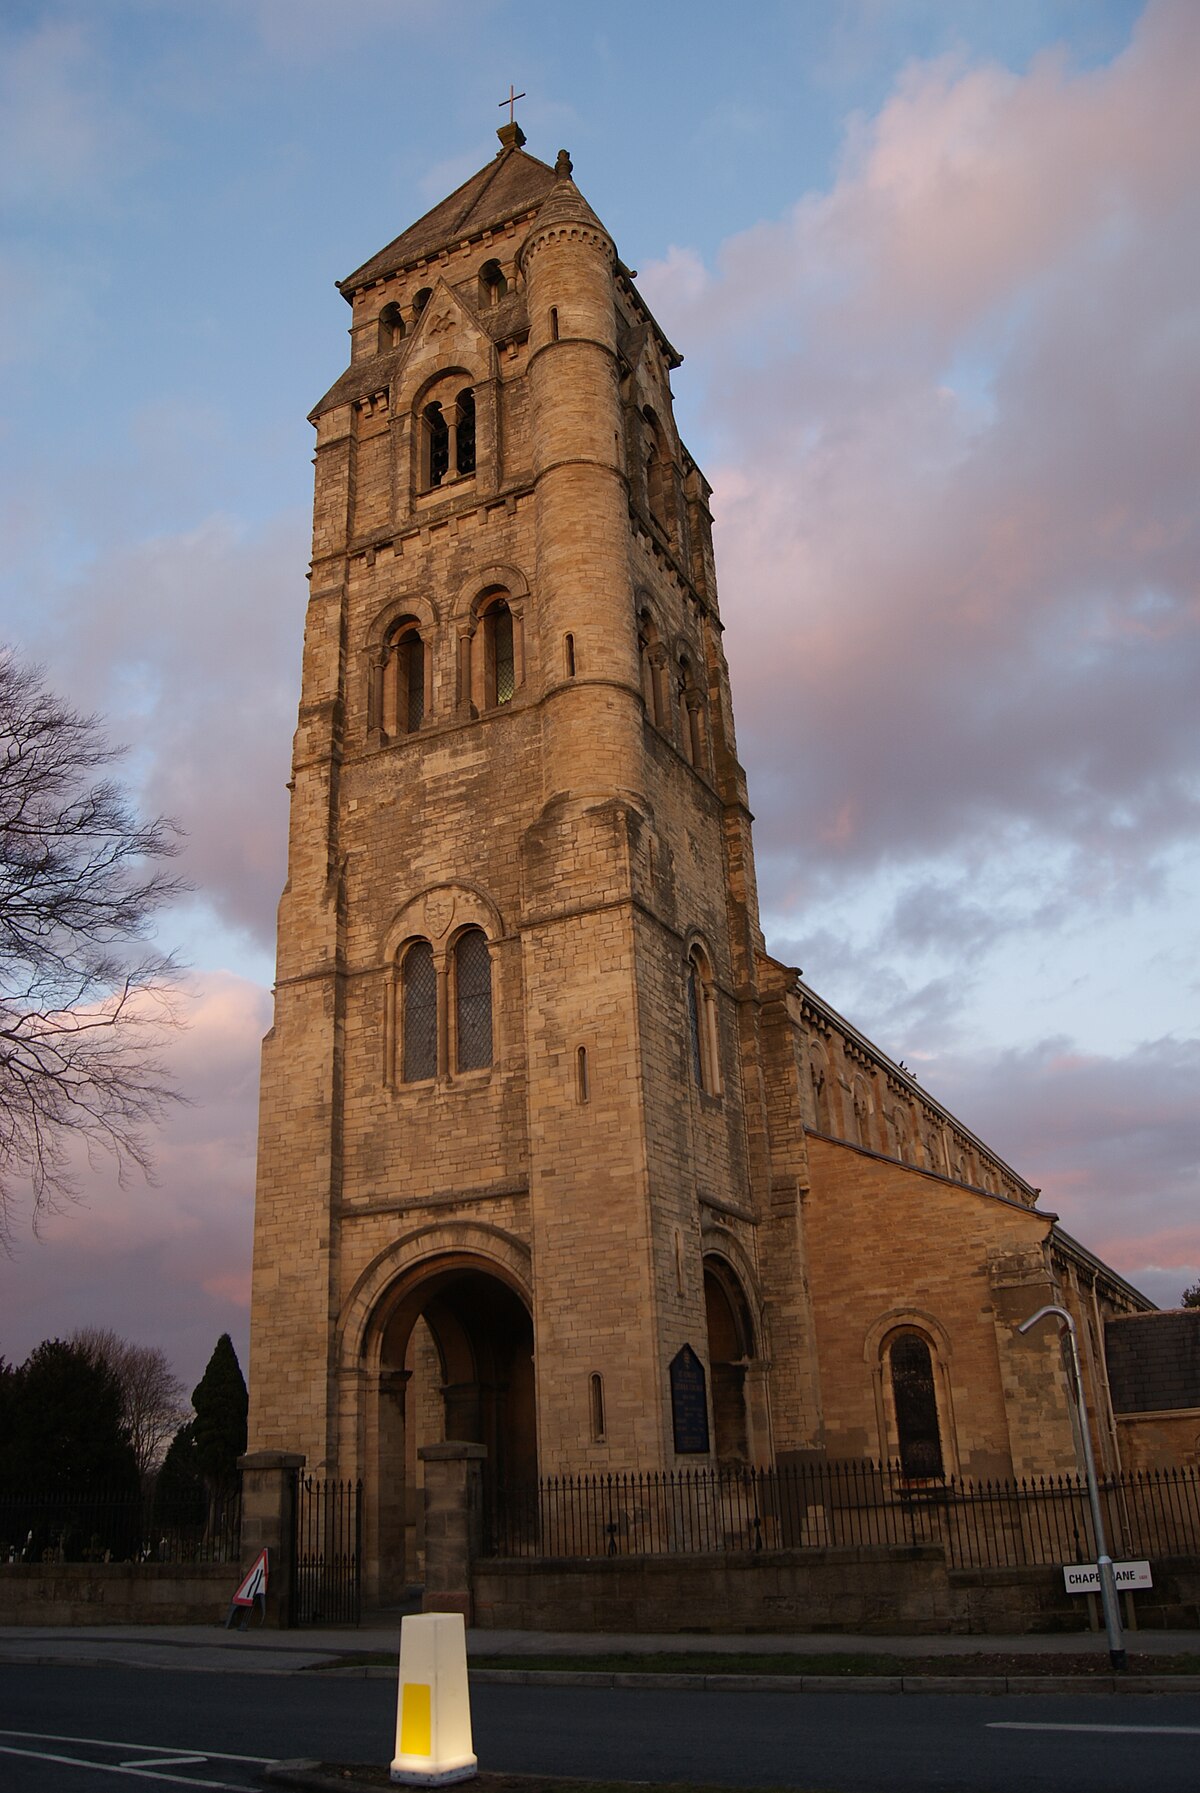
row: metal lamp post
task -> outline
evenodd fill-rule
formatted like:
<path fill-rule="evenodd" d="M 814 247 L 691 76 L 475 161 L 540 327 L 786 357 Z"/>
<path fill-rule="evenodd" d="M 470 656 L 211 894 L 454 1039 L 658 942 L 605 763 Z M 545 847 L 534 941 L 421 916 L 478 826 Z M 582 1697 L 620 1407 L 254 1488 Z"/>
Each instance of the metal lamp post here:
<path fill-rule="evenodd" d="M 1054 1315 L 1064 1324 L 1068 1335 L 1085 1464 L 1085 1475 L 1091 1508 L 1097 1554 L 1097 1565 L 1112 1668 L 1121 1672 L 1127 1668 L 1127 1661 L 1113 1563 L 1108 1553 L 1089 1425 L 1075 1322 L 1073 1316 L 1061 1306 L 1051 1304 L 1042 1307 L 1018 1326 L 1017 1330 L 1023 1335 L 1048 1315 Z"/>

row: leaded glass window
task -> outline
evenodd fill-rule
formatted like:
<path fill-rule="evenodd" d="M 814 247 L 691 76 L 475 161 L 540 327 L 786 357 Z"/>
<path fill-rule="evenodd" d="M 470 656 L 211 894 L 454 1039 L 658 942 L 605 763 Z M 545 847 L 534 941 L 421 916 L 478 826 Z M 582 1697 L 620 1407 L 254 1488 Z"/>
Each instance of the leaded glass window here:
<path fill-rule="evenodd" d="M 458 1071 L 488 1068 L 493 1056 L 492 1019 L 491 959 L 486 937 L 480 929 L 471 928 L 461 934 L 455 946 L 455 1001 Z"/>
<path fill-rule="evenodd" d="M 891 1346 L 890 1361 L 901 1469 L 905 1476 L 920 1479 L 939 1478 L 944 1473 L 933 1366 L 928 1343 L 917 1334 L 902 1334 Z"/>
<path fill-rule="evenodd" d="M 405 955 L 401 970 L 402 1004 L 402 1074 L 405 1083 L 435 1078 L 437 1070 L 437 982 L 432 948 L 428 941 L 420 940 L 413 943 Z"/>
<path fill-rule="evenodd" d="M 414 732 L 420 728 L 424 718 L 425 700 L 425 678 L 424 645 L 419 635 L 414 632 L 405 638 L 401 645 L 401 671 L 406 699 L 405 722 L 407 732 Z"/>
<path fill-rule="evenodd" d="M 515 669 L 513 623 L 512 616 L 507 604 L 498 604 L 489 615 L 491 635 L 492 663 L 496 704 L 502 704 L 511 700 L 515 690 Z"/>

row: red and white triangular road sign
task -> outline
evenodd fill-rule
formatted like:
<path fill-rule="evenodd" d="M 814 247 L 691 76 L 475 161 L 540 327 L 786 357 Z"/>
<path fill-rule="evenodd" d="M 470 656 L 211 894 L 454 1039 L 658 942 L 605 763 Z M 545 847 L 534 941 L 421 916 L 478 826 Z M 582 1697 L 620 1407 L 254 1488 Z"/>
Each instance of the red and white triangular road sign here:
<path fill-rule="evenodd" d="M 264 1547 L 250 1570 L 239 1586 L 232 1599 L 232 1604 L 237 1607 L 252 1607 L 255 1599 L 266 1596 L 268 1581 L 268 1549 Z"/>

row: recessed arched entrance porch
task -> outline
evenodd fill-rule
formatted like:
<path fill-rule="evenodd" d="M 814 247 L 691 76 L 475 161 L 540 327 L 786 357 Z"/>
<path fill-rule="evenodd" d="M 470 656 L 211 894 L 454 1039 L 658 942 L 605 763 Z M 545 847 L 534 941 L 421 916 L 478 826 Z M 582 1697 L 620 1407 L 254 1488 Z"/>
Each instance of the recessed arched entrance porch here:
<path fill-rule="evenodd" d="M 359 1345 L 354 1380 L 358 1390 L 357 1458 L 364 1484 L 364 1591 L 369 1602 L 390 1604 L 423 1575 L 423 1446 L 453 1439 L 483 1444 L 488 1452 L 482 1468 L 486 1486 L 536 1481 L 537 1465 L 533 1322 L 519 1252 L 482 1253 L 460 1246 L 426 1253 L 403 1268 L 383 1263 L 358 1291 Z"/>
<path fill-rule="evenodd" d="M 703 1259 L 705 1310 L 710 1369 L 714 1454 L 721 1465 L 732 1466 L 771 1460 L 765 1366 L 757 1346 L 754 1319 L 741 1277 L 727 1257 L 710 1250 Z"/>

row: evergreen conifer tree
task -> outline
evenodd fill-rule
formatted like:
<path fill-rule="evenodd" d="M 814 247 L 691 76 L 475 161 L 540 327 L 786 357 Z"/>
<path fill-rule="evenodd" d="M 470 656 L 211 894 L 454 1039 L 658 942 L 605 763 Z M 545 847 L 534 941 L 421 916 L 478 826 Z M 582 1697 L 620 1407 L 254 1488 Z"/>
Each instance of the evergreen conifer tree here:
<path fill-rule="evenodd" d="M 192 1430 L 196 1464 L 212 1495 L 219 1498 L 233 1491 L 237 1484 L 237 1459 L 246 1450 L 248 1401 L 246 1386 L 230 1336 L 224 1333 L 218 1341 L 201 1380 L 192 1393 L 192 1402 L 195 1414 Z"/>

